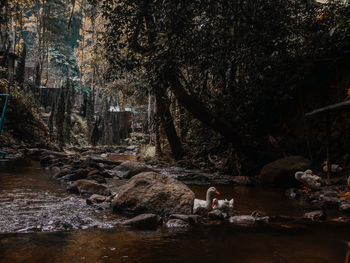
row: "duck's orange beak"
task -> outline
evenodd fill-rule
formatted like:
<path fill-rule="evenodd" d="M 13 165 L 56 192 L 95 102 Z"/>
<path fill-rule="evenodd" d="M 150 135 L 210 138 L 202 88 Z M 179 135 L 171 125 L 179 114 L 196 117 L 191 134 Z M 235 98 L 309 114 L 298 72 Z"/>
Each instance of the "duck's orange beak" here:
<path fill-rule="evenodd" d="M 212 208 L 214 208 L 215 204 L 214 205 L 214 201 L 212 201 Z"/>
<path fill-rule="evenodd" d="M 220 195 L 220 192 L 217 190 L 214 192 L 218 195 Z"/>

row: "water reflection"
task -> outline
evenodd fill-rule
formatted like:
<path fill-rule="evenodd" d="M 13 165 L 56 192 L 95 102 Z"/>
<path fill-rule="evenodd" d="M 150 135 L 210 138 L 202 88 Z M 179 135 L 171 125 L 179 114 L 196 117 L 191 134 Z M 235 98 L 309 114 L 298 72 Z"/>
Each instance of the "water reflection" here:
<path fill-rule="evenodd" d="M 5 168 L 0 170 L 0 210 L 4 212 L 0 214 L 0 233 L 39 231 L 60 231 L 73 229 L 102 228 L 111 228 L 124 217 L 113 214 L 109 206 L 88 206 L 83 198 L 73 195 L 69 195 L 64 187 L 42 170 L 37 162 L 17 161 L 15 162 L 9 162 Z"/>
<path fill-rule="evenodd" d="M 0 231 L 0 262 L 8 263 L 21 262 L 35 263 L 48 262 L 53 263 L 92 262 L 215 262 L 282 263 L 286 262 L 325 263 L 343 262 L 346 251 L 345 241 L 349 239 L 350 231 L 349 225 L 327 225 L 323 224 L 303 225 L 291 225 L 289 229 L 278 225 L 254 227 L 236 227 L 227 223 L 216 226 L 199 226 L 185 231 L 161 229 L 154 231 L 133 231 L 114 226 L 121 218 L 111 212 L 111 208 L 99 210 L 86 205 L 84 199 L 66 193 L 65 189 L 43 171 L 37 163 L 27 162 L 8 164 L 0 170 Z M 217 186 L 221 194 L 221 198 L 235 198 L 236 209 L 244 213 L 249 213 L 254 210 L 261 210 L 270 215 L 278 213 L 295 215 L 304 212 L 285 196 L 283 190 L 272 188 Z M 207 187 L 194 187 L 196 196 L 204 199 Z M 76 231 L 49 232 L 76 228 Z M 32 233 L 18 233 L 21 231 L 29 231 Z M 43 233 L 31 231 L 50 231 Z"/>
<path fill-rule="evenodd" d="M 346 239 L 350 232 L 347 228 L 312 226 L 302 230 L 298 229 L 286 231 L 280 228 L 237 228 L 229 226 L 195 228 L 184 232 L 170 232 L 166 230 L 150 231 L 133 231 L 117 228 L 106 230 L 92 230 L 56 233 L 11 235 L 0 235 L 0 252 L 3 256 L 0 262 L 58 262 L 62 263 L 69 262 L 253 262 L 271 263 L 284 262 L 326 263 L 343 262 L 347 246 L 342 241 Z"/>

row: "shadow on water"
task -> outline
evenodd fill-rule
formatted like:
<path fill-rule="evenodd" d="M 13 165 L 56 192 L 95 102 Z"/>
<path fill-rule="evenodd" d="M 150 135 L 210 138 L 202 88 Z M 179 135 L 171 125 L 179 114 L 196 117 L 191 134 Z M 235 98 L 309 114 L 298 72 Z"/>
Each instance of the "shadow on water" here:
<path fill-rule="evenodd" d="M 50 233 L 10 234 L 0 236 L 0 254 L 3 255 L 0 262 L 58 262 L 62 263 L 71 262 L 253 262 L 271 263 L 298 262 L 308 263 L 343 262 L 345 254 L 346 247 L 343 241 L 349 234 L 349 230 L 345 231 L 341 228 L 316 226 L 296 230 L 266 227 L 258 228 L 237 228 L 230 226 L 216 226 L 196 228 L 182 232 L 160 230 L 156 231 L 132 231 L 115 228 L 106 230 L 96 229 L 82 231 Z"/>
<path fill-rule="evenodd" d="M 47 175 L 36 162 L 21 161 L 7 164 L 0 168 L 0 230 L 0 262 L 50 262 L 55 263 L 84 262 L 241 262 L 284 263 L 288 262 L 319 263 L 326 263 L 344 262 L 346 247 L 345 242 L 349 238 L 350 230 L 349 225 L 327 225 L 323 224 L 293 225 L 288 228 L 277 225 L 254 227 L 236 227 L 227 223 L 215 226 L 200 226 L 187 230 L 173 230 L 159 229 L 155 231 L 133 231 L 114 226 L 121 218 L 111 213 L 110 208 L 98 210 L 85 204 L 85 200 L 76 196 L 68 195 L 63 187 Z M 236 209 L 247 213 L 258 209 L 269 213 L 297 214 L 301 212 L 279 189 L 267 189 L 225 186 L 217 186 L 224 198 L 234 197 L 236 201 Z M 191 187 L 199 198 L 204 198 L 207 187 Z"/>

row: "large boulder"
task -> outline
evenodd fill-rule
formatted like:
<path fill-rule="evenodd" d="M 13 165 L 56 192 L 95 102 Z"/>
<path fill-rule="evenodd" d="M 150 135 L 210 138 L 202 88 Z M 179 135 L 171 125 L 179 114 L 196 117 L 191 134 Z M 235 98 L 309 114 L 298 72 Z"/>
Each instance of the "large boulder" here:
<path fill-rule="evenodd" d="M 286 187 L 297 186 L 300 184 L 295 178 L 295 173 L 302 170 L 303 171 L 311 167 L 311 162 L 303 157 L 301 156 L 291 156 L 281 159 L 277 160 L 266 165 L 262 169 L 259 176 L 264 183 L 273 184 Z"/>
<path fill-rule="evenodd" d="M 115 171 L 117 171 L 116 176 L 124 179 L 128 179 L 136 175 L 137 174 L 144 172 L 152 171 L 153 170 L 140 163 L 135 161 L 126 161 L 122 163 L 114 168 Z"/>
<path fill-rule="evenodd" d="M 145 213 L 153 213 L 161 215 L 168 215 L 176 213 L 183 214 L 192 214 L 192 211 L 195 194 L 184 184 L 172 178 L 153 172 L 144 172 L 135 176 L 127 182 L 119 193 L 112 202 L 112 206 L 115 211 L 138 214 Z"/>
<path fill-rule="evenodd" d="M 77 193 L 83 195 L 88 195 L 97 194 L 101 195 L 108 196 L 111 194 L 109 189 L 105 186 L 97 183 L 95 181 L 83 179 L 82 180 L 78 180 L 73 184 L 68 187 L 67 190 L 72 193 Z"/>

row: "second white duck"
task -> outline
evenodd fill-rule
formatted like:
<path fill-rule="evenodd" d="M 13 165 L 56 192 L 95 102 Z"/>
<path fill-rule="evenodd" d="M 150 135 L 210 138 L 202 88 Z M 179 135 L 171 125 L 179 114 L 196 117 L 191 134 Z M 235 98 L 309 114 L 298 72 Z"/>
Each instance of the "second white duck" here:
<path fill-rule="evenodd" d="M 214 198 L 212 203 L 212 207 L 213 209 L 226 210 L 233 210 L 234 204 L 234 199 L 228 200 L 227 199 L 221 200 L 216 199 L 218 198 Z"/>

